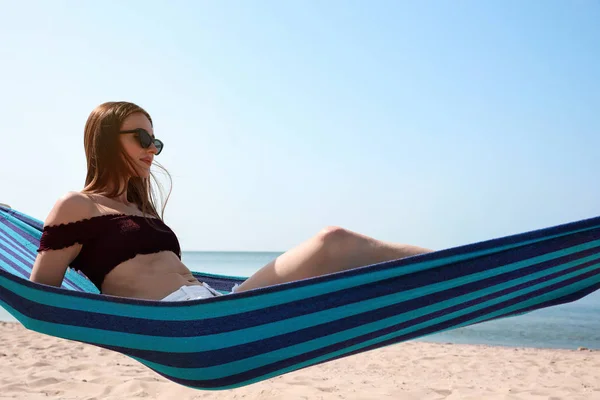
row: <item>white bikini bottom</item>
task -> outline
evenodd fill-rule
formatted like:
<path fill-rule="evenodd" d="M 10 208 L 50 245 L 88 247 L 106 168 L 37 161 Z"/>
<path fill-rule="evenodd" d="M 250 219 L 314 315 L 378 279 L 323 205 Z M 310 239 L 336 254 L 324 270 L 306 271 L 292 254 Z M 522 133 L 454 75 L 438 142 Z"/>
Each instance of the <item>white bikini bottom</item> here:
<path fill-rule="evenodd" d="M 160 301 L 181 301 L 201 299 L 222 296 L 223 294 L 217 291 L 202 281 L 201 285 L 197 285 L 183 286 L 178 289 L 162 299 Z M 231 293 L 235 292 L 239 285 L 235 284 L 232 289 Z"/>

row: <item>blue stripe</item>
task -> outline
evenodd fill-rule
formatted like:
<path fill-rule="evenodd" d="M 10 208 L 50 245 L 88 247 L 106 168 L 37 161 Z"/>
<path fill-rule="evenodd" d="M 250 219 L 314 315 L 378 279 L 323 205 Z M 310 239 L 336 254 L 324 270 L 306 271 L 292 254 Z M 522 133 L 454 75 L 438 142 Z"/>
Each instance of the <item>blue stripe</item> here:
<path fill-rule="evenodd" d="M 24 275 L 28 278 L 30 274 L 32 265 L 37 255 L 37 250 L 39 243 L 36 238 L 31 238 L 37 242 L 35 243 L 26 241 L 23 236 L 26 235 L 23 230 L 13 225 L 12 230 L 8 223 L 4 223 L 4 225 L 0 219 L 0 231 L 1 235 L 17 245 L 24 251 L 32 256 L 32 262 L 28 269 L 28 273 Z M 73 281 L 73 276 L 68 270 L 63 281 L 64 288 L 70 290 L 83 290 L 87 287 L 89 292 L 89 285 L 85 284 L 79 285 Z M 7 233 L 2 233 L 3 231 Z M 8 236 L 4 235 L 8 234 Z"/>
<path fill-rule="evenodd" d="M 351 355 L 374 349 L 379 347 L 393 344 L 400 340 L 408 340 L 460 327 L 521 314 L 530 312 L 544 308 L 576 301 L 597 290 L 600 288 L 600 283 L 598 271 L 584 274 L 589 278 L 586 280 L 580 280 L 582 276 L 563 282 L 567 285 L 574 282 L 573 286 L 577 287 L 579 282 L 583 285 L 582 289 L 561 296 L 555 295 L 548 300 L 542 300 L 537 296 L 542 292 L 536 291 L 519 298 L 513 299 L 510 304 L 515 304 L 519 307 L 511 307 L 508 312 L 505 306 L 510 303 L 502 303 L 493 308 L 486 310 L 482 310 L 482 313 L 465 315 L 461 319 L 463 321 L 460 325 L 442 324 L 434 325 L 416 332 L 412 335 L 406 335 L 393 338 L 374 346 L 366 347 L 346 355 Z M 476 319 L 465 321 L 463 320 L 474 315 L 478 316 Z M 549 289 L 561 290 L 557 284 Z M 484 314 L 490 310 L 494 311 L 492 313 Z M 395 331 L 391 326 L 389 332 Z"/>
<path fill-rule="evenodd" d="M 41 229 L 43 225 L 42 221 L 41 221 L 26 214 L 24 214 L 14 209 L 0 206 L 0 221 L 2 217 L 9 218 L 13 218 L 18 220 L 26 224 L 31 226 L 33 228 L 37 228 Z"/>
<path fill-rule="evenodd" d="M 530 239 L 530 243 L 536 242 L 541 239 L 546 235 L 550 237 L 558 237 L 564 234 L 575 233 L 591 229 L 598 228 L 600 221 L 600 217 L 589 219 L 556 226 L 557 227 L 546 228 L 535 231 L 513 235 L 503 238 L 490 240 L 464 246 L 457 247 L 453 249 L 444 250 L 436 253 L 452 255 L 453 254 L 460 254 L 462 250 L 469 249 L 476 250 L 495 246 L 502 243 L 516 243 L 521 240 Z M 17 215 L 22 219 L 26 219 L 33 220 L 33 219 L 14 210 L 10 210 L 9 213 Z M 34 220 L 40 231 L 38 235 L 41 234 L 42 225 L 41 221 Z M 431 255 L 435 255 L 435 253 L 418 256 L 426 258 Z M 574 231 L 569 232 L 570 229 L 574 229 Z M 395 262 L 392 261 L 386 264 Z M 496 250 L 502 250 L 501 248 Z"/>
<path fill-rule="evenodd" d="M 600 288 L 599 217 L 564 225 L 361 268 L 336 274 L 213 299 L 181 303 L 163 303 L 74 292 L 32 283 L 0 270 L 0 303 L 29 328 L 44 333 L 116 349 L 133 356 L 169 379 L 187 386 L 209 388 L 235 387 L 329 360 L 434 332 L 515 314 L 560 303 Z M 11 234 L 19 225 L 36 235 L 35 229 L 18 220 L 7 232 L 23 244 L 25 231 Z M 6 260 L 14 257 L 0 242 L 0 254 Z M 215 283 L 224 284 L 233 278 L 214 276 Z M 0 230 L 9 225 L 0 211 Z M 32 242 L 23 245 L 31 250 L 37 240 L 31 236 Z M 20 312 L 52 321 L 34 320 Z M 120 321 L 130 328 L 126 332 L 111 332 L 124 328 Z M 169 337 L 150 336 L 158 332 Z M 121 318 L 128 314 L 135 318 Z"/>
<path fill-rule="evenodd" d="M 6 254 L 6 258 L 10 257 L 15 263 L 18 262 L 21 267 L 20 269 L 25 273 L 23 275 L 28 277 L 32 268 L 27 265 L 31 265 L 31 261 L 29 261 L 23 257 L 22 253 L 19 249 L 12 246 L 0 235 L 0 246 L 3 250 L 0 255 Z"/>
<path fill-rule="evenodd" d="M 314 320 L 317 312 L 333 308 L 338 309 L 349 301 L 348 294 L 355 302 L 363 301 L 402 290 L 408 296 L 443 290 L 446 285 L 456 285 L 463 284 L 468 280 L 477 280 L 503 273 L 499 268 L 506 264 L 505 268 L 520 269 L 536 263 L 549 262 L 546 267 L 556 265 L 551 261 L 557 257 L 571 256 L 558 261 L 574 260 L 599 251 L 595 246 L 600 245 L 600 240 L 582 244 L 551 253 L 543 253 L 541 246 L 537 246 L 507 253 L 495 255 L 487 260 L 473 260 L 436 269 L 434 274 L 430 270 L 404 276 L 389 278 L 389 284 L 385 286 L 385 281 L 363 284 L 358 292 L 353 288 L 338 291 L 334 297 L 330 294 L 312 296 L 311 304 L 309 310 L 304 300 L 274 306 L 264 303 L 262 310 L 250 312 L 233 314 L 238 307 L 227 307 L 228 315 L 224 317 L 213 317 L 211 312 L 197 315 L 195 320 L 157 324 L 151 320 L 145 319 L 142 313 L 137 314 L 140 318 L 113 316 L 103 313 L 99 307 L 92 307 L 79 313 L 75 311 L 68 313 L 61 307 L 48 307 L 42 304 L 29 308 L 37 311 L 40 316 L 30 315 L 50 322 L 81 325 L 76 321 L 85 320 L 85 326 L 109 326 L 116 331 L 161 336 L 172 336 L 173 332 L 178 332 L 178 336 L 191 336 L 195 337 L 220 334 L 215 340 L 231 341 L 222 335 L 227 332 L 244 329 L 245 340 L 249 340 L 247 328 L 275 322 L 279 320 L 305 316 L 311 314 L 307 319 Z M 559 248 L 580 242 L 588 236 L 575 235 L 567 240 L 561 240 Z M 25 298 L 32 299 L 31 294 L 16 285 L 6 284 L 6 287 Z M 526 256 L 538 255 L 525 261 L 510 265 L 521 258 L 526 249 Z M 239 322 L 235 324 L 229 323 L 232 318 Z M 279 331 L 272 325 L 273 334 Z M 370 303 L 363 303 L 367 308 Z M 358 310 L 354 305 L 352 310 Z M 323 316 L 325 321 L 329 316 Z M 284 320 L 283 325 L 289 324 Z"/>
<path fill-rule="evenodd" d="M 0 231 L 0 238 L 6 242 L 10 249 L 18 252 L 24 260 L 33 263 L 35 259 L 35 254 L 14 240 L 14 238 L 8 236 L 4 232 Z"/>
<path fill-rule="evenodd" d="M 18 212 L 17 210 L 0 207 L 0 221 L 3 219 L 7 219 L 18 223 L 23 226 L 27 226 L 31 231 L 42 231 L 43 227 L 43 222 L 39 220 L 25 214 Z"/>
<path fill-rule="evenodd" d="M 180 374 L 171 375 L 164 372 L 164 367 L 134 357 L 170 380 L 187 386 L 205 389 L 226 389 L 233 388 L 259 381 L 310 366 L 392 344 L 420 337 L 447 329 L 470 325 L 488 320 L 495 319 L 534 307 L 536 309 L 542 308 L 546 304 L 553 301 L 553 292 L 554 288 L 565 289 L 564 285 L 556 284 L 550 287 L 526 294 L 517 299 L 513 299 L 501 304 L 468 315 L 464 315 L 408 334 L 399 332 L 395 327 L 386 329 L 391 333 L 368 340 L 356 340 L 356 344 L 345 348 L 337 344 L 330 348 L 342 348 L 322 355 L 323 349 L 317 350 L 261 367 L 252 369 L 236 374 L 231 374 L 230 365 L 223 366 L 224 375 L 220 378 L 206 379 L 206 374 L 202 372 L 203 379 L 190 379 L 182 378 Z M 600 282 L 581 288 L 581 292 L 588 293 L 600 288 Z M 569 281 L 574 282 L 573 287 L 581 287 L 580 277 L 574 277 Z M 509 304 L 514 304 L 513 306 L 505 307 Z M 593 272 L 596 276 L 599 272 Z"/>
<path fill-rule="evenodd" d="M 248 278 L 233 278 L 229 276 L 225 275 L 208 274 L 201 272 L 193 272 L 192 273 L 196 279 L 202 282 L 206 282 L 208 284 L 216 290 L 223 292 L 229 293 L 235 284 L 240 284 Z"/>
<path fill-rule="evenodd" d="M 15 268 L 13 264 L 9 262 L 9 260 L 4 256 L 0 252 L 0 269 L 1 269 L 22 279 L 25 279 L 26 277 L 22 272 Z"/>
<path fill-rule="evenodd" d="M 67 293 L 67 296 L 75 295 L 79 297 L 76 302 L 64 297 L 65 292 L 44 287 L 34 284 L 26 285 L 30 282 L 18 282 L 28 286 L 22 289 L 21 295 L 39 303 L 75 310 L 96 310 L 104 314 L 128 316 L 137 315 L 146 319 L 182 321 L 197 320 L 199 316 L 208 315 L 216 317 L 223 317 L 231 315 L 232 311 L 243 312 L 263 309 L 265 304 L 274 305 L 283 304 L 320 294 L 332 293 L 344 289 L 360 286 L 364 284 L 441 266 L 496 253 L 501 250 L 507 250 L 506 245 L 496 249 L 447 257 L 443 256 L 444 251 L 438 252 L 439 259 L 427 260 L 433 253 L 356 269 L 336 274 L 268 287 L 221 297 L 186 302 L 183 306 L 175 303 L 131 299 L 83 293 Z M 237 302 L 235 309 L 222 303 L 234 300 L 232 299 L 245 300 Z M 164 312 L 169 308 L 177 308 L 177 312 Z M 583 230 L 576 235 L 587 235 Z M 528 245 L 533 243 L 528 241 L 521 245 Z M 597 233 L 597 228 L 592 233 Z"/>
<path fill-rule="evenodd" d="M 24 279 L 29 279 L 32 269 L 28 261 L 19 256 L 13 251 L 13 247 L 7 242 L 1 239 L 0 240 L 0 248 L 4 249 L 0 254 L 0 260 L 3 260 L 6 264 L 0 262 L 0 266 L 4 264 L 6 271 Z M 76 288 L 75 286 L 66 276 L 62 283 L 66 287 Z"/>
<path fill-rule="evenodd" d="M 17 254 L 8 243 L 0 239 L 0 247 L 4 248 L 4 252 L 0 254 L 0 263 L 0 267 L 4 266 L 3 269 L 10 273 L 21 277 L 25 279 L 29 279 L 31 272 L 31 268 L 30 268 L 27 260 L 23 259 L 21 255 Z M 74 286 L 66 277 L 63 283 L 66 287 L 74 288 Z"/>
<path fill-rule="evenodd" d="M 10 219 L 8 220 L 0 221 L 0 229 L 2 229 L 26 247 L 31 248 L 35 247 L 35 250 L 37 250 L 37 244 L 41 236 L 41 232 L 35 236 L 33 236 L 33 232 L 26 231 L 27 228 L 31 229 L 31 228 L 19 221 L 10 220 Z"/>
<path fill-rule="evenodd" d="M 279 324 L 279 331 L 272 324 L 254 329 L 246 329 L 230 335 L 225 333 L 203 337 L 199 336 L 182 341 L 176 337 L 166 338 L 159 338 L 158 343 L 156 338 L 126 333 L 116 333 L 94 329 L 89 331 L 86 335 L 87 340 L 100 344 L 121 343 L 122 346 L 134 349 L 159 350 L 170 352 L 187 352 L 202 351 L 232 346 L 241 343 L 250 343 L 254 346 L 258 345 L 257 341 L 264 340 L 266 336 L 277 335 L 299 329 L 306 328 L 324 321 L 329 321 L 339 319 L 347 315 L 351 315 L 381 307 L 392 302 L 409 301 L 415 296 L 427 296 L 419 298 L 426 304 L 431 304 L 431 295 L 426 292 L 421 292 L 417 289 L 412 291 L 408 290 L 398 293 L 391 297 L 373 300 L 371 304 L 361 303 L 317 314 L 309 313 L 305 316 L 297 318 L 293 321 L 289 321 L 285 324 Z M 561 267 L 556 267 L 551 270 L 538 272 L 534 277 L 538 276 L 545 280 L 547 274 L 559 271 Z M 496 288 L 486 288 L 486 284 L 479 283 L 479 287 L 483 287 L 483 291 L 476 293 L 477 297 L 485 295 L 485 290 L 496 290 Z M 464 296 L 453 299 L 450 294 L 450 302 L 455 302 L 459 304 L 467 300 Z M 236 318 L 229 321 L 223 321 L 223 324 L 237 325 L 239 322 Z M 71 327 L 63 325 L 62 334 L 71 331 Z M 172 329 L 173 334 L 181 334 L 176 327 Z M 589 262 L 592 256 L 581 260 Z M 113 327 L 113 323 L 101 325 Z M 404 311 L 400 309 L 393 311 L 395 313 Z M 420 303 L 412 303 L 415 308 Z M 177 347 L 183 343 L 185 348 Z M 307 299 L 307 303 L 315 303 L 312 301 Z M 382 303 L 386 298 L 389 303 Z M 76 333 L 81 328 L 74 328 Z M 3 299 L 8 297 L 3 293 Z M 73 318 L 73 323 L 76 323 L 76 318 Z M 474 295 L 469 293 L 466 297 Z M 235 353 L 240 353 L 238 348 Z M 413 302 L 419 300 L 413 298 Z M 595 260 L 600 256 L 596 255 Z"/>
<path fill-rule="evenodd" d="M 236 347 L 229 343 L 226 349 L 224 344 L 215 349 L 202 352 L 192 352 L 172 354 L 158 351 L 138 351 L 119 347 L 114 349 L 149 361 L 162 363 L 169 366 L 176 366 L 188 368 L 201 368 L 231 363 L 238 359 L 245 359 L 254 364 L 258 362 L 250 357 L 260 358 L 267 353 L 270 360 L 277 358 L 276 350 L 284 349 L 282 354 L 288 356 L 297 351 L 302 352 L 307 350 L 293 344 L 307 342 L 324 347 L 328 342 L 337 342 L 346 340 L 362 330 L 366 333 L 381 329 L 379 321 L 396 319 L 405 320 L 404 326 L 408 327 L 417 322 L 423 322 L 442 317 L 447 313 L 473 306 L 530 287 L 531 285 L 543 283 L 580 270 L 596 269 L 597 260 L 573 267 L 568 270 L 551 273 L 540 273 L 530 281 L 517 285 L 512 281 L 487 288 L 492 282 L 482 281 L 444 291 L 435 297 L 438 303 L 432 303 L 432 299 L 428 296 L 391 303 L 386 301 L 376 308 L 369 308 L 360 314 L 338 319 L 332 316 L 329 322 L 320 324 L 316 321 L 313 327 L 305 328 L 256 341 L 249 341 Z M 268 326 L 262 329 L 271 333 L 272 328 Z"/>
<path fill-rule="evenodd" d="M 29 226 L 33 229 L 38 231 L 42 231 L 43 227 L 43 222 L 37 219 L 17 211 L 18 210 L 12 210 L 8 213 L 13 215 L 12 216 L 25 224 Z"/>
<path fill-rule="evenodd" d="M 524 299 L 529 299 L 533 296 L 540 297 L 544 290 L 540 289 L 535 290 L 536 288 L 530 287 L 520 291 L 524 293 L 520 296 Z M 550 284 L 552 285 L 544 291 L 546 291 L 555 289 L 561 285 L 551 282 L 546 281 L 541 285 L 537 286 L 546 286 Z M 585 277 L 583 275 L 578 277 L 576 276 L 569 280 L 577 282 Z M 506 303 L 498 305 L 494 306 L 501 311 L 506 308 Z M 520 299 L 513 299 L 508 301 L 513 303 L 517 303 Z M 595 274 L 597 276 L 600 271 L 591 271 L 593 272 L 587 274 L 591 276 L 591 273 Z M 156 366 L 149 364 L 150 368 L 163 368 L 160 366 Z M 227 365 L 225 369 L 227 371 L 231 371 L 231 365 Z M 444 311 L 447 319 L 449 315 L 447 311 Z M 414 320 L 411 324 L 414 330 Z M 434 330 L 439 332 L 439 327 Z M 306 353 L 300 357 L 305 357 L 307 353 Z M 568 282 L 562 284 L 563 287 Z M 488 319 L 491 317 L 487 316 L 486 319 Z M 596 283 L 598 283 L 598 279 L 596 279 Z M 269 354 L 264 356 L 269 357 Z M 256 364 L 254 362 L 251 366 Z M 405 324 L 408 322 L 404 322 Z"/>

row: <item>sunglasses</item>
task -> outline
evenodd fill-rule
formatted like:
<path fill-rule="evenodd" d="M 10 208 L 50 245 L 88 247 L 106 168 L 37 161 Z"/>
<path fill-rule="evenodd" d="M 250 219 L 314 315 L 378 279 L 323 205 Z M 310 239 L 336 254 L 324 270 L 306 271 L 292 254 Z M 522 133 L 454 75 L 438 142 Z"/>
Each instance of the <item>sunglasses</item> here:
<path fill-rule="evenodd" d="M 150 147 L 152 143 L 157 149 L 156 155 L 158 155 L 162 152 L 164 145 L 162 141 L 151 136 L 145 129 L 141 128 L 137 128 L 132 130 L 120 131 L 120 134 L 125 134 L 132 133 L 137 134 L 141 147 L 145 149 Z"/>

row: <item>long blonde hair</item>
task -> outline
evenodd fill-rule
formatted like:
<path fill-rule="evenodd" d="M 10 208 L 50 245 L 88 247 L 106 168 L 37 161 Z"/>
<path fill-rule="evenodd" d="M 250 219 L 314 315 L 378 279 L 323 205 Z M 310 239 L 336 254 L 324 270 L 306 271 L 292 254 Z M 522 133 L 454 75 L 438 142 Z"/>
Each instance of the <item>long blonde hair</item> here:
<path fill-rule="evenodd" d="M 118 197 L 127 190 L 127 201 L 136 204 L 143 214 L 158 218 L 162 220 L 164 216 L 164 212 L 171 189 L 165 199 L 162 187 L 152 172 L 149 178 L 141 178 L 132 173 L 134 169 L 134 164 L 123 148 L 119 139 L 121 127 L 125 119 L 129 116 L 136 113 L 142 113 L 152 122 L 150 115 L 142 108 L 135 104 L 128 102 L 106 102 L 95 108 L 89 116 L 85 126 L 84 139 L 84 144 L 87 163 L 87 173 L 83 193 L 94 194 L 100 194 L 110 198 Z M 159 196 L 162 203 L 161 211 L 159 216 L 156 200 Z M 165 168 L 155 163 L 167 176 L 171 179 Z M 155 193 L 151 180 L 155 181 L 159 194 Z"/>

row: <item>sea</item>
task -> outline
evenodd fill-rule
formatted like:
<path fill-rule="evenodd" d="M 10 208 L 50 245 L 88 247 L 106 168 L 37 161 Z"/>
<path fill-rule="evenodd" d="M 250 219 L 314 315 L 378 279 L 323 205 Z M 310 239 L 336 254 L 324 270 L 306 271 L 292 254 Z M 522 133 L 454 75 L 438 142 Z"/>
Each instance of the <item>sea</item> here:
<path fill-rule="evenodd" d="M 583 347 L 591 349 L 600 349 L 600 290 L 575 302 L 539 310 L 526 314 L 451 330 L 420 338 L 414 341 L 444 343 L 491 345 L 497 346 L 572 349 Z M 192 270 L 233 276 L 248 277 L 282 253 L 276 252 L 183 252 L 182 261 Z M 0 308 L 0 321 L 16 321 L 5 309 Z"/>

